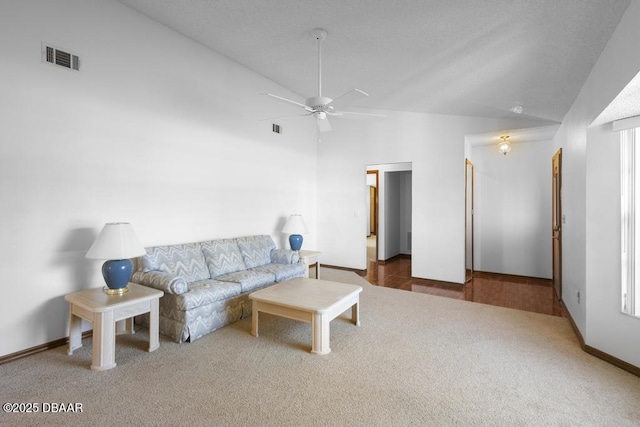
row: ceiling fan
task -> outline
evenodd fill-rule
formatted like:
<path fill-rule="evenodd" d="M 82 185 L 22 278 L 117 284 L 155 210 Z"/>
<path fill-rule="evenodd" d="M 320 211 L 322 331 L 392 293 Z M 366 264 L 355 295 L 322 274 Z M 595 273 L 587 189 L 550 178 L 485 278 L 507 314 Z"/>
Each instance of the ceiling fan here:
<path fill-rule="evenodd" d="M 277 100 L 303 108 L 306 111 L 300 116 L 313 116 L 316 120 L 318 128 L 321 132 L 331 131 L 331 126 L 329 122 L 329 116 L 336 117 L 361 116 L 362 117 L 385 117 L 385 115 L 369 113 L 342 111 L 335 109 L 341 105 L 347 105 L 359 99 L 370 96 L 366 92 L 355 88 L 340 96 L 334 99 L 322 95 L 322 64 L 321 51 L 322 41 L 327 37 L 327 31 L 323 29 L 317 28 L 312 30 L 312 34 L 318 42 L 318 95 L 306 99 L 304 104 L 293 100 L 269 93 L 267 95 Z"/>

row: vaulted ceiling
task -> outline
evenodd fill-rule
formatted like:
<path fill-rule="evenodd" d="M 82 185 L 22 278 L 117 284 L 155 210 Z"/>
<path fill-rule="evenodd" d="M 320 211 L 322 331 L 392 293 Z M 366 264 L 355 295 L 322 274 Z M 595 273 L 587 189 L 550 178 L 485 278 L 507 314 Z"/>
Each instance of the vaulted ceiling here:
<path fill-rule="evenodd" d="M 539 120 L 541 125 L 560 122 L 572 104 L 631 0 L 356 0 L 324 0 L 320 1 L 276 0 L 118 0 L 122 3 L 299 94 L 301 103 L 305 98 L 317 95 L 317 43 L 311 34 L 314 28 L 325 28 L 329 34 L 322 46 L 323 95 L 335 98 L 353 88 L 364 90 L 371 96 L 361 100 L 353 107 L 403 111 L 505 118 L 516 115 Z"/>

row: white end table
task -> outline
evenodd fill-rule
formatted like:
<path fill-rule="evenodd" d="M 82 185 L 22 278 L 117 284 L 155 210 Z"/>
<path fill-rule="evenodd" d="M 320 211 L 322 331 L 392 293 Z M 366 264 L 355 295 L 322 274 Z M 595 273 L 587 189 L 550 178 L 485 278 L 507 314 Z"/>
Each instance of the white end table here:
<path fill-rule="evenodd" d="M 315 265 L 315 273 L 316 279 L 320 279 L 320 267 L 319 258 L 322 252 L 305 250 L 299 250 L 298 253 L 301 260 L 306 266 L 306 277 L 309 278 L 309 269 L 310 265 Z"/>
<path fill-rule="evenodd" d="M 125 331 L 134 334 L 133 316 L 150 312 L 149 352 L 156 350 L 159 346 L 159 299 L 163 296 L 163 292 L 152 288 L 132 283 L 128 284 L 129 291 L 122 295 L 107 295 L 101 288 L 89 289 L 73 293 L 65 296 L 65 300 L 70 303 L 69 330 L 69 341 L 68 354 L 71 355 L 75 349 L 82 347 L 82 319 L 93 323 L 92 351 L 92 360 L 91 369 L 99 371 L 115 368 L 115 345 L 116 323 L 125 319 Z"/>

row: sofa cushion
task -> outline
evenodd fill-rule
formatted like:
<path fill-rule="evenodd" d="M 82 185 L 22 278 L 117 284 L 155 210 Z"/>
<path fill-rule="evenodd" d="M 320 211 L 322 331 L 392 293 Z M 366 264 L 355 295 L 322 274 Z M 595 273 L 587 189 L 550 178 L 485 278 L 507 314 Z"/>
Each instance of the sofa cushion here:
<path fill-rule="evenodd" d="M 183 277 L 188 283 L 211 278 L 199 243 L 189 243 L 166 246 L 161 246 L 146 248 L 146 255 L 142 256 L 140 260 L 141 265 L 144 272 L 153 271 L 161 271 Z"/>
<path fill-rule="evenodd" d="M 277 247 L 269 235 L 258 235 L 256 236 L 252 236 L 242 237 L 237 239 L 238 245 L 243 258 L 244 263 L 249 269 L 271 263 L 271 251 Z"/>
<path fill-rule="evenodd" d="M 160 271 L 146 271 L 139 270 L 134 273 L 131 278 L 131 281 L 137 283 L 157 289 L 161 290 L 166 293 L 173 294 L 181 294 L 187 292 L 188 288 L 188 284 L 183 277 Z"/>
<path fill-rule="evenodd" d="M 203 242 L 202 241 L 201 245 L 204 256 L 211 278 L 215 278 L 218 276 L 248 269 L 245 265 L 236 239 L 223 239 Z"/>
<path fill-rule="evenodd" d="M 174 296 L 166 299 L 165 304 L 170 304 L 174 308 L 180 310 L 189 310 L 231 298 L 238 295 L 242 292 L 240 283 L 233 282 L 229 281 L 225 282 L 211 279 L 189 283 L 187 293 Z M 173 302 L 168 301 L 172 298 Z"/>
<path fill-rule="evenodd" d="M 231 273 L 217 277 L 215 280 L 236 282 L 240 283 L 242 292 L 249 292 L 261 287 L 275 283 L 275 275 L 270 273 L 249 270 L 242 271 Z"/>
<path fill-rule="evenodd" d="M 298 251 L 289 250 L 285 249 L 273 249 L 270 254 L 271 258 L 271 263 L 282 264 L 291 264 L 298 263 L 300 259 Z"/>
<path fill-rule="evenodd" d="M 273 263 L 253 268 L 251 271 L 257 271 L 274 274 L 277 282 L 279 282 L 291 279 L 295 277 L 304 277 L 306 273 L 306 267 L 303 263 L 289 264 L 278 264 Z"/>

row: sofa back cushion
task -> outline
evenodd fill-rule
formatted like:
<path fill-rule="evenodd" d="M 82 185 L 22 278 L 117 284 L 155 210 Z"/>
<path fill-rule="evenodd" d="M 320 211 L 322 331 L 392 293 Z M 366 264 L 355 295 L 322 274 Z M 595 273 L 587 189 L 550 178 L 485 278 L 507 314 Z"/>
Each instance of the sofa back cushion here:
<path fill-rule="evenodd" d="M 146 248 L 146 255 L 142 256 L 140 260 L 140 264 L 144 272 L 153 271 L 160 271 L 182 277 L 188 282 L 210 279 L 210 274 L 205 262 L 200 243 L 183 244 L 166 246 L 161 246 Z"/>
<path fill-rule="evenodd" d="M 222 239 L 218 240 L 208 241 L 201 243 L 202 250 L 211 278 L 214 278 L 222 275 L 239 271 L 246 270 L 247 268 L 244 262 L 236 239 Z"/>
<path fill-rule="evenodd" d="M 238 245 L 243 258 L 244 263 L 247 268 L 253 268 L 265 265 L 271 263 L 271 251 L 277 247 L 270 235 L 257 235 L 253 236 L 242 237 L 237 239 Z"/>

